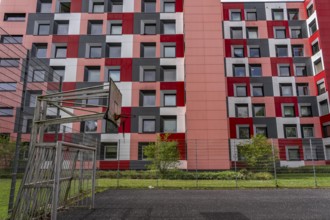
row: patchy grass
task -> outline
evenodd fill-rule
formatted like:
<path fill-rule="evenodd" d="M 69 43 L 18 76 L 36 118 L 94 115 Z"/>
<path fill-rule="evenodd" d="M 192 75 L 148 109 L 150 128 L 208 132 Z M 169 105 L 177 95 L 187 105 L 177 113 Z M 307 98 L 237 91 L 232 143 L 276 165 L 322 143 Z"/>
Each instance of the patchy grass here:
<path fill-rule="evenodd" d="M 0 219 L 2 220 L 7 218 L 8 216 L 8 206 L 10 191 L 11 183 L 11 179 L 0 179 Z M 16 194 L 18 190 L 20 185 L 21 180 L 17 180 L 16 189 Z"/>

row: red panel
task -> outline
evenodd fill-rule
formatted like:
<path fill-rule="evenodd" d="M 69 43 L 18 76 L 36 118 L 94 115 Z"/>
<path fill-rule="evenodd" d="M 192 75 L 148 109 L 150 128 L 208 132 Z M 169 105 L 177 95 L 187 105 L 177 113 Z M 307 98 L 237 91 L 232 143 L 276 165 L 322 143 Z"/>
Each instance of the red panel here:
<path fill-rule="evenodd" d="M 67 36 L 59 35 L 53 35 L 52 43 L 66 43 L 67 45 L 67 58 L 77 58 L 78 56 L 79 42 L 80 36 L 78 35 L 71 35 Z"/>
<path fill-rule="evenodd" d="M 224 20 L 228 20 L 230 19 L 230 15 L 229 10 L 232 9 L 240 9 L 241 11 L 242 20 L 246 19 L 244 18 L 244 3 L 224 3 L 223 6 L 223 14 Z"/>
<path fill-rule="evenodd" d="M 160 42 L 175 42 L 176 44 L 176 57 L 184 57 L 184 36 L 182 35 L 169 35 L 171 36 L 165 35 L 161 35 L 160 38 Z"/>
<path fill-rule="evenodd" d="M 177 94 L 176 99 L 177 97 L 177 106 L 185 106 L 185 87 L 184 82 L 161 82 L 160 85 L 160 90 L 176 90 Z"/>
<path fill-rule="evenodd" d="M 82 8 L 82 0 L 71 0 L 71 13 L 78 12 L 80 12 L 81 14 Z"/>
<path fill-rule="evenodd" d="M 68 91 L 75 90 L 76 88 L 76 82 L 63 82 L 62 92 L 63 91 Z M 63 106 L 74 106 L 74 104 L 71 104 L 63 103 Z M 68 100 L 69 102 L 73 102 L 75 100 Z"/>
<path fill-rule="evenodd" d="M 227 84 L 228 92 L 228 96 L 234 96 L 234 84 L 246 84 L 247 88 L 247 96 L 250 96 L 250 78 L 248 77 L 227 77 Z"/>
<path fill-rule="evenodd" d="M 121 68 L 121 75 L 120 77 L 122 82 L 131 82 L 132 80 L 132 58 L 120 58 L 114 59 L 116 58 L 110 58 L 112 59 L 107 58 L 106 60 L 105 58 L 105 65 L 108 66 L 120 66 Z"/>
<path fill-rule="evenodd" d="M 276 117 L 282 117 L 282 104 L 294 104 L 295 110 L 295 115 L 298 116 L 299 114 L 298 105 L 298 101 L 297 97 L 274 97 L 275 107 Z"/>
<path fill-rule="evenodd" d="M 236 39 L 234 40 L 230 39 L 226 39 L 225 42 L 225 52 L 226 57 L 233 57 L 233 54 L 231 54 L 232 50 L 231 51 L 232 46 L 243 46 L 244 48 L 244 56 L 246 57 L 248 56 L 247 51 L 247 40 L 243 39 L 242 40 L 240 39 Z"/>
<path fill-rule="evenodd" d="M 270 38 L 274 38 L 274 27 L 280 26 L 283 27 L 283 25 L 286 29 L 286 35 L 289 36 L 290 32 L 289 30 L 288 21 L 267 21 L 268 37 Z"/>
<path fill-rule="evenodd" d="M 107 20 L 122 20 L 122 33 L 125 34 L 133 34 L 134 22 L 134 14 L 132 13 L 108 13 L 107 16 Z"/>
<path fill-rule="evenodd" d="M 278 76 L 278 64 L 289 64 L 290 66 L 290 70 L 291 76 L 294 76 L 294 74 L 293 59 L 291 58 L 271 58 L 271 63 L 272 75 L 274 76 Z"/>
<path fill-rule="evenodd" d="M 118 168 L 118 166 L 120 170 L 128 170 L 130 167 L 130 161 L 126 161 L 127 160 L 123 161 L 118 161 L 120 162 L 114 161 L 100 161 L 99 164 L 99 169 L 104 170 L 117 170 Z M 118 165 L 119 162 L 119 166 Z"/>
<path fill-rule="evenodd" d="M 250 136 L 254 135 L 253 134 L 253 119 L 251 118 L 229 118 L 230 130 L 230 138 L 234 139 L 238 137 L 238 135 L 236 133 L 236 125 L 249 125 L 250 131 Z"/>
<path fill-rule="evenodd" d="M 178 143 L 178 147 L 180 154 L 180 158 L 181 160 L 185 160 L 186 158 L 186 146 L 185 137 L 185 133 L 174 133 L 176 134 L 171 134 L 168 139 L 169 140 L 173 141 L 177 141 Z M 165 134 L 161 134 L 162 137 Z"/>
<path fill-rule="evenodd" d="M 299 148 L 300 156 L 300 160 L 304 160 L 303 150 L 302 145 L 302 140 L 300 139 L 279 139 L 278 142 L 279 150 L 279 154 L 280 160 L 287 160 L 286 155 L 286 146 L 298 146 Z"/>
<path fill-rule="evenodd" d="M 176 12 L 183 12 L 183 1 L 185 0 L 176 0 L 176 7 L 175 5 L 176 9 Z"/>
<path fill-rule="evenodd" d="M 45 134 L 44 137 L 44 142 L 55 142 L 55 134 Z M 64 141 L 68 142 L 72 142 L 73 141 L 72 138 L 72 133 L 67 133 L 66 132 Z M 62 140 L 62 135 L 60 132 L 58 135 L 58 140 Z"/>
<path fill-rule="evenodd" d="M 123 117 L 121 120 L 121 125 L 118 129 L 118 133 L 130 133 L 131 131 L 131 118 L 129 117 L 132 117 L 131 112 L 131 107 L 122 107 L 121 114 L 125 116 L 127 116 L 127 118 Z"/>

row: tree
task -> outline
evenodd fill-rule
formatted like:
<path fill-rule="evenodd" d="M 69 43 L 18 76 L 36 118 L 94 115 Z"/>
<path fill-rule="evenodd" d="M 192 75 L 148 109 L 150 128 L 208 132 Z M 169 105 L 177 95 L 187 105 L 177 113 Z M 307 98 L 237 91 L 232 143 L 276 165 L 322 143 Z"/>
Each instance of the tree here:
<path fill-rule="evenodd" d="M 258 135 L 256 136 L 251 138 L 251 139 L 252 140 L 247 143 L 243 143 L 238 145 L 238 150 L 240 155 L 247 164 L 247 165 L 249 169 L 258 170 L 271 170 L 273 167 L 274 158 L 275 156 L 275 160 L 277 160 L 277 154 L 274 148 L 274 156 L 273 155 L 273 151 L 272 146 L 268 141 L 266 137 L 262 135 Z"/>
<path fill-rule="evenodd" d="M 6 168 L 10 167 L 10 163 L 13 159 L 15 151 L 15 142 L 12 142 L 9 137 L 2 135 L 0 135 L 0 159 L 1 163 L 0 166 Z"/>
<path fill-rule="evenodd" d="M 180 155 L 177 147 L 178 143 L 176 141 L 172 141 L 168 139 L 170 135 L 166 134 L 162 136 L 159 135 L 156 142 L 151 144 L 147 146 L 143 149 L 144 154 L 151 163 L 148 167 L 150 169 L 159 171 L 161 175 L 165 175 L 170 169 L 172 169 L 176 168 L 179 163 Z"/>

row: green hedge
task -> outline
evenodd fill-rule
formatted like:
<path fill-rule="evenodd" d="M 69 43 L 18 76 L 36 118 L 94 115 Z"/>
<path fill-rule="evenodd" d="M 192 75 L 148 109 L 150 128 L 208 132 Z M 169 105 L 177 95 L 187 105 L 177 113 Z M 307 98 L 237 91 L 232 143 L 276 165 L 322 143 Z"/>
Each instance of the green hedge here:
<path fill-rule="evenodd" d="M 281 167 L 277 169 L 277 172 L 282 174 L 293 173 L 313 173 L 313 166 L 301 166 L 303 167 L 291 168 L 285 167 Z M 329 173 L 330 175 L 330 166 L 315 166 L 316 173 Z"/>

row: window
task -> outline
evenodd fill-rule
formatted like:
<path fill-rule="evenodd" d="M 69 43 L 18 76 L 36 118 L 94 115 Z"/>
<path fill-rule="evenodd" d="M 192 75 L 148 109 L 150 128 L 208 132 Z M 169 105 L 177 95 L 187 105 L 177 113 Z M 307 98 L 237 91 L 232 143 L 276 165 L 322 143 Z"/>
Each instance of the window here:
<path fill-rule="evenodd" d="M 299 9 L 288 9 L 288 20 L 299 20 Z"/>
<path fill-rule="evenodd" d="M 253 108 L 254 117 L 265 117 L 265 105 L 263 104 L 255 104 L 254 103 Z"/>
<path fill-rule="evenodd" d="M 241 139 L 249 139 L 250 137 L 250 128 L 247 126 L 238 126 L 238 138 Z"/>
<path fill-rule="evenodd" d="M 164 56 L 162 57 L 168 58 L 172 58 L 176 57 L 176 46 L 164 46 Z"/>
<path fill-rule="evenodd" d="M 66 58 L 67 51 L 67 47 L 65 46 L 56 46 L 55 49 L 55 58 Z"/>
<path fill-rule="evenodd" d="M 285 138 L 296 138 L 297 136 L 297 130 L 296 125 L 284 125 Z"/>
<path fill-rule="evenodd" d="M 325 138 L 330 137 L 330 125 L 324 125 L 322 126 L 323 134 Z"/>
<path fill-rule="evenodd" d="M 273 20 L 284 20 L 284 16 L 283 9 L 272 9 L 272 14 Z"/>
<path fill-rule="evenodd" d="M 291 96 L 293 95 L 292 86 L 291 84 L 280 84 L 280 88 L 281 96 Z"/>
<path fill-rule="evenodd" d="M 326 92 L 326 89 L 324 81 L 323 81 L 317 84 L 318 94 L 319 95 L 320 95 Z"/>
<path fill-rule="evenodd" d="M 176 68 L 175 66 L 171 67 L 173 66 L 167 66 L 165 67 L 166 66 L 162 67 L 162 81 L 167 82 L 172 82 L 176 81 Z"/>
<path fill-rule="evenodd" d="M 246 14 L 246 20 L 254 20 L 252 21 L 257 20 L 257 12 L 255 11 L 247 11 Z"/>
<path fill-rule="evenodd" d="M 164 106 L 167 107 L 172 107 L 176 106 L 176 94 L 164 94 Z"/>
<path fill-rule="evenodd" d="M 100 46 L 90 46 L 89 49 L 89 58 L 101 58 L 102 56 L 102 47 Z"/>
<path fill-rule="evenodd" d="M 156 1 L 154 0 L 144 0 L 144 10 L 142 11 L 149 13 L 157 12 L 156 11 Z"/>
<path fill-rule="evenodd" d="M 260 48 L 258 47 L 250 47 L 249 50 L 249 57 L 251 57 L 255 58 L 260 57 Z"/>
<path fill-rule="evenodd" d="M 304 55 L 304 50 L 303 45 L 292 45 L 292 56 L 295 57 L 303 57 Z"/>
<path fill-rule="evenodd" d="M 148 58 L 152 58 L 156 57 L 156 44 L 154 43 L 142 43 L 141 46 L 141 57 Z"/>
<path fill-rule="evenodd" d="M 117 23 L 112 23 L 110 26 L 110 34 L 113 35 L 121 35 L 122 33 L 122 24 L 120 23 L 121 24 Z"/>
<path fill-rule="evenodd" d="M 23 38 L 23 36 L 21 35 L 12 35 L 14 36 L 7 35 L 3 35 L 1 38 L 1 43 L 6 44 L 22 44 Z"/>
<path fill-rule="evenodd" d="M 55 27 L 56 29 L 55 34 L 60 35 L 68 35 L 69 31 L 69 21 L 56 21 L 55 23 Z"/>
<path fill-rule="evenodd" d="M 300 83 L 302 84 L 297 84 L 297 95 L 300 96 L 308 96 L 309 94 L 309 88 L 307 83 Z"/>
<path fill-rule="evenodd" d="M 53 125 L 50 125 L 46 126 L 46 132 L 49 133 L 56 133 L 54 132 L 59 131 L 59 127 L 60 129 L 59 125 L 55 125 L 57 124 Z M 55 115 L 48 115 L 47 114 L 46 119 L 55 119 L 58 117 Z"/>
<path fill-rule="evenodd" d="M 111 12 L 123 12 L 123 0 L 111 0 Z"/>
<path fill-rule="evenodd" d="M 104 11 L 104 2 L 93 2 L 92 5 L 92 12 L 95 13 L 103 13 Z"/>
<path fill-rule="evenodd" d="M 38 24 L 38 35 L 49 35 L 50 33 L 50 24 Z"/>
<path fill-rule="evenodd" d="M 303 146 L 304 148 L 304 152 L 305 160 L 318 160 L 317 153 L 317 148 L 313 146 L 311 149 L 310 145 Z"/>
<path fill-rule="evenodd" d="M 14 82 L 0 82 L 0 92 L 16 91 L 16 85 L 18 85 Z"/>
<path fill-rule="evenodd" d="M 318 41 L 312 45 L 312 54 L 314 55 L 318 52 L 320 51 L 319 42 Z"/>
<path fill-rule="evenodd" d="M 252 77 L 261 77 L 262 75 L 262 69 L 261 64 L 251 64 L 249 65 L 250 75 Z"/>
<path fill-rule="evenodd" d="M 171 21 L 173 20 L 166 20 L 168 21 L 164 21 L 162 22 L 163 26 L 163 34 L 176 34 L 176 25 L 175 20 Z"/>
<path fill-rule="evenodd" d="M 155 133 L 155 123 L 156 125 L 155 119 L 143 119 L 143 129 L 142 127 L 143 133 Z"/>
<path fill-rule="evenodd" d="M 14 58 L 0 58 L 0 67 L 19 67 L 20 61 L 20 59 L 16 58 L 18 59 Z"/>
<path fill-rule="evenodd" d="M 236 117 L 243 118 L 249 117 L 248 105 L 246 104 L 236 104 Z"/>
<path fill-rule="evenodd" d="M 309 18 L 314 12 L 314 7 L 312 3 L 307 9 L 307 14 Z"/>
<path fill-rule="evenodd" d="M 274 46 L 276 47 L 276 56 L 279 57 L 287 57 L 288 55 L 288 49 L 287 45 L 278 45 Z"/>
<path fill-rule="evenodd" d="M 163 4 L 163 12 L 168 13 L 174 13 L 176 11 L 175 2 L 166 2 L 166 0 Z"/>
<path fill-rule="evenodd" d="M 286 38 L 286 32 L 285 28 L 275 28 L 275 38 L 278 39 L 282 39 Z"/>
<path fill-rule="evenodd" d="M 109 78 L 110 80 L 110 78 L 115 82 L 119 82 L 120 80 L 120 69 L 118 68 L 114 68 L 116 69 L 110 69 L 108 70 Z"/>
<path fill-rule="evenodd" d="M 58 82 L 60 81 L 60 77 L 62 77 L 62 79 L 64 79 L 65 73 L 65 67 L 63 66 L 55 66 L 50 68 L 54 71 L 51 71 L 49 78 L 54 82 Z"/>
<path fill-rule="evenodd" d="M 234 64 L 233 67 L 234 76 L 237 77 L 244 77 L 246 76 L 245 69 L 245 65 L 243 64 Z"/>
<path fill-rule="evenodd" d="M 258 28 L 256 27 L 247 27 L 247 38 L 250 39 L 257 39 L 258 37 Z"/>
<path fill-rule="evenodd" d="M 230 17 L 232 21 L 241 21 L 241 12 L 239 11 L 231 11 L 231 17 Z"/>
<path fill-rule="evenodd" d="M 44 70 L 34 70 L 32 76 L 32 82 L 41 82 L 45 81 L 46 71 Z"/>
<path fill-rule="evenodd" d="M 60 2 L 59 5 L 59 13 L 70 13 L 71 9 L 71 2 Z"/>
<path fill-rule="evenodd" d="M 167 133 L 172 133 L 177 131 L 177 121 L 176 117 L 164 117 L 163 116 L 162 121 L 163 124 L 162 129 L 163 127 L 162 132 Z"/>
<path fill-rule="evenodd" d="M 287 147 L 287 159 L 290 161 L 299 161 L 300 159 L 300 152 L 298 147 Z"/>
<path fill-rule="evenodd" d="M 323 60 L 319 59 L 315 61 L 314 64 L 315 74 L 317 74 L 323 71 L 323 66 L 322 61 Z"/>
<path fill-rule="evenodd" d="M 144 26 L 144 34 L 147 35 L 155 35 L 156 33 L 156 24 L 154 23 L 145 23 Z"/>
<path fill-rule="evenodd" d="M 147 107 L 154 107 L 156 103 L 156 92 L 154 91 L 141 91 L 140 94 L 140 100 L 143 102 L 139 103 L 142 105 L 140 106 Z"/>
<path fill-rule="evenodd" d="M 43 13 L 51 13 L 52 6 L 52 2 L 50 1 L 40 1 L 40 7 L 38 11 L 38 12 Z"/>
<path fill-rule="evenodd" d="M 243 39 L 243 32 L 241 27 L 232 27 L 231 30 L 231 38 L 234 39 Z"/>
<path fill-rule="evenodd" d="M 149 69 L 145 68 L 144 70 L 143 68 L 143 81 L 146 82 L 155 82 L 156 80 L 156 70 L 154 69 Z"/>
<path fill-rule="evenodd" d="M 291 76 L 290 66 L 288 65 L 279 65 L 279 76 L 283 77 L 287 77 Z"/>
<path fill-rule="evenodd" d="M 95 120 L 91 120 L 89 121 L 85 121 L 84 124 L 84 132 L 89 133 L 95 133 L 97 130 L 97 121 Z"/>
<path fill-rule="evenodd" d="M 151 144 L 153 143 L 141 143 L 141 141 L 138 145 L 138 159 L 141 160 L 147 160 L 148 158 L 146 154 L 145 153 L 145 149 L 143 149 Z"/>
<path fill-rule="evenodd" d="M 302 138 L 310 138 L 314 137 L 314 126 L 312 125 L 301 125 Z"/>
<path fill-rule="evenodd" d="M 301 106 L 300 107 L 300 116 L 303 117 L 312 117 L 312 107 L 309 105 L 303 105 Z"/>
<path fill-rule="evenodd" d="M 102 35 L 102 31 L 103 23 L 102 21 L 89 21 L 88 24 L 88 34 L 93 35 Z"/>
<path fill-rule="evenodd" d="M 0 107 L 0 117 L 12 117 L 14 113 L 14 108 L 10 107 Z"/>
<path fill-rule="evenodd" d="M 252 88 L 252 95 L 256 97 L 262 97 L 264 96 L 263 87 L 262 85 L 253 85 Z"/>
<path fill-rule="evenodd" d="M 41 95 L 40 94 L 34 93 L 30 93 L 29 98 L 29 105 L 27 106 L 31 107 L 35 107 L 36 105 L 37 100 L 37 96 Z"/>
<path fill-rule="evenodd" d="M 319 103 L 320 107 L 320 112 L 321 116 L 329 114 L 329 111 L 328 102 L 329 101 L 326 100 L 322 101 Z"/>
<path fill-rule="evenodd" d="M 34 53 L 35 57 L 40 58 L 46 58 L 47 56 L 47 44 L 34 44 L 32 48 L 32 49 Z"/>
<path fill-rule="evenodd" d="M 237 58 L 241 58 L 244 57 L 244 48 L 242 47 L 234 47 L 233 50 L 233 57 Z"/>
<path fill-rule="evenodd" d="M 5 13 L 4 17 L 4 21 L 13 21 L 20 22 L 25 21 L 26 14 L 24 13 Z"/>
<path fill-rule="evenodd" d="M 236 96 L 239 97 L 245 97 L 247 96 L 246 85 L 236 85 Z"/>
<path fill-rule="evenodd" d="M 255 129 L 255 134 L 257 135 L 261 135 L 265 137 L 268 137 L 267 128 L 266 126 L 256 126 Z"/>
<path fill-rule="evenodd" d="M 92 82 L 99 82 L 100 80 L 100 68 L 98 67 L 87 67 L 86 70 L 87 75 L 85 79 L 85 81 Z"/>
<path fill-rule="evenodd" d="M 306 67 L 305 65 L 296 65 L 295 68 L 295 72 L 296 76 L 307 76 L 307 72 Z"/>
<path fill-rule="evenodd" d="M 117 153 L 117 149 L 118 151 L 117 143 L 106 143 L 104 146 L 104 159 L 107 160 L 117 160 L 118 158 Z"/>
<path fill-rule="evenodd" d="M 310 35 L 313 35 L 317 30 L 317 25 L 315 20 L 313 20 L 309 25 L 309 29 Z"/>
<path fill-rule="evenodd" d="M 110 43 L 112 44 L 108 44 L 108 57 L 113 58 L 120 58 L 121 56 L 121 44 L 119 43 L 112 43 L 114 44 Z"/>
<path fill-rule="evenodd" d="M 284 105 L 283 108 L 283 117 L 295 117 L 295 109 L 293 105 Z"/>
<path fill-rule="evenodd" d="M 291 31 L 291 38 L 295 39 L 302 38 L 302 32 L 301 28 L 292 28 Z"/>

